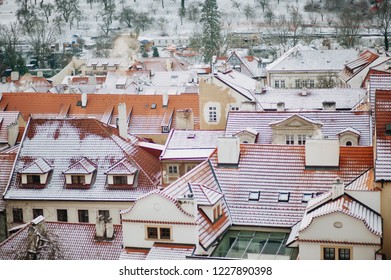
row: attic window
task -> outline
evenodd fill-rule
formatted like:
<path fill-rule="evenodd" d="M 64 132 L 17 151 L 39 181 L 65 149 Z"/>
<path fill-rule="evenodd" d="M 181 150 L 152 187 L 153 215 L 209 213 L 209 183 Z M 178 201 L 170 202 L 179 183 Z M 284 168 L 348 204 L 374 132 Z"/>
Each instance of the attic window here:
<path fill-rule="evenodd" d="M 385 133 L 387 135 L 391 135 L 391 124 L 386 124 Z"/>
<path fill-rule="evenodd" d="M 190 133 L 187 135 L 187 139 L 194 139 L 196 135 L 194 134 L 196 133 Z"/>
<path fill-rule="evenodd" d="M 290 193 L 288 192 L 283 192 L 279 194 L 278 202 L 287 202 L 289 201 Z"/>
<path fill-rule="evenodd" d="M 151 109 L 156 109 L 157 106 L 156 103 L 152 103 L 151 105 Z"/>
<path fill-rule="evenodd" d="M 302 203 L 306 203 L 311 199 L 313 198 L 313 193 L 305 193 L 303 194 Z"/>
<path fill-rule="evenodd" d="M 251 191 L 249 194 L 249 201 L 258 201 L 260 197 L 260 192 L 258 191 Z"/>

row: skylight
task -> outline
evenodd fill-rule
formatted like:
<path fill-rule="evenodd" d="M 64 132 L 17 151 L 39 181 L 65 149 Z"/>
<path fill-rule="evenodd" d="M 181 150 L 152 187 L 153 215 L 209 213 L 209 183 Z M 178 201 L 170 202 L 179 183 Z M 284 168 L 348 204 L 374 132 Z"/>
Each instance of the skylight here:
<path fill-rule="evenodd" d="M 283 192 L 279 194 L 279 196 L 278 201 L 281 202 L 288 202 L 289 200 L 290 193 L 288 192 Z"/>
<path fill-rule="evenodd" d="M 251 191 L 249 194 L 249 201 L 258 201 L 260 196 L 260 192 L 258 191 Z"/>
<path fill-rule="evenodd" d="M 187 135 L 187 139 L 194 139 L 195 137 L 195 133 L 190 133 Z"/>
<path fill-rule="evenodd" d="M 313 193 L 304 193 L 303 196 L 302 201 L 303 203 L 307 203 L 309 200 L 313 198 Z"/>

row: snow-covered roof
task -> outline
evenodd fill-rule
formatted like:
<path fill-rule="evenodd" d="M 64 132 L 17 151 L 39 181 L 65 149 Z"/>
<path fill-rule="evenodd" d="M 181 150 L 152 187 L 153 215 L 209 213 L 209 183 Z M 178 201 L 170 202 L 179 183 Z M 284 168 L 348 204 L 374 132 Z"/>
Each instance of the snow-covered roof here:
<path fill-rule="evenodd" d="M 357 57 L 359 51 L 352 49 L 319 50 L 309 49 L 304 49 L 299 47 L 295 47 L 266 67 L 268 73 L 273 72 L 309 71 L 330 71 L 337 72 L 343 69 L 344 65 L 353 59 Z"/>
<path fill-rule="evenodd" d="M 158 160 L 138 146 L 138 138 L 130 135 L 128 141 L 123 140 L 118 134 L 118 130 L 93 119 L 31 119 L 27 128 L 11 179 L 10 185 L 5 195 L 5 199 L 47 200 L 128 201 L 135 201 L 138 197 L 155 189 L 160 185 L 160 165 Z M 125 158 L 134 163 L 139 171 L 137 178 L 136 187 L 128 190 L 114 190 L 106 187 L 107 177 L 106 172 L 117 162 Z M 28 164 L 43 157 L 53 168 L 50 178 L 42 189 L 24 189 L 19 187 L 19 170 Z M 65 183 L 64 172 L 68 171 L 70 173 L 91 172 L 95 167 L 96 170 L 89 189 L 72 189 L 64 188 Z"/>
<path fill-rule="evenodd" d="M 257 81 L 237 71 L 231 70 L 223 73 L 221 72 L 217 72 L 214 77 L 215 77 L 222 82 L 235 90 L 251 101 L 255 100 L 254 94 L 256 90 L 257 84 L 256 86 Z"/>
<path fill-rule="evenodd" d="M 279 123 L 289 118 L 298 114 L 302 117 L 310 120 L 316 124 L 322 124 L 321 129 L 322 135 L 327 137 L 330 139 L 338 139 L 339 135 L 338 134 L 345 129 L 352 128 L 360 132 L 359 145 L 366 146 L 371 146 L 371 122 L 370 113 L 366 111 L 304 111 L 296 112 L 292 111 L 278 112 L 271 112 L 259 111 L 257 112 L 231 111 L 228 116 L 226 128 L 226 135 L 233 135 L 249 127 L 257 131 L 259 135 L 257 139 L 257 143 L 267 144 L 271 144 L 273 139 L 273 132 L 270 124 Z"/>
<path fill-rule="evenodd" d="M 8 143 L 8 126 L 13 123 L 15 123 L 19 120 L 18 119 L 20 113 L 19 112 L 11 111 L 1 111 L 0 109 L 0 144 L 7 143 Z M 1 101 L 1 97 L 0 99 Z"/>
<path fill-rule="evenodd" d="M 44 174 L 49 172 L 54 169 L 52 167 L 44 158 L 42 158 L 40 157 L 21 169 L 19 172 L 19 173 L 24 174 Z"/>
<path fill-rule="evenodd" d="M 195 249 L 195 245 L 188 245 L 174 244 L 158 243 L 154 243 L 147 256 L 146 255 L 146 260 L 183 260 L 187 258 L 185 257 L 192 255 Z"/>
<path fill-rule="evenodd" d="M 11 175 L 14 162 L 17 152 L 19 148 L 19 144 L 13 147 L 13 148 L 5 150 L 0 151 L 0 205 L 0 212 L 5 210 L 5 203 L 3 199 L 3 195 L 8 183 L 9 178 Z"/>

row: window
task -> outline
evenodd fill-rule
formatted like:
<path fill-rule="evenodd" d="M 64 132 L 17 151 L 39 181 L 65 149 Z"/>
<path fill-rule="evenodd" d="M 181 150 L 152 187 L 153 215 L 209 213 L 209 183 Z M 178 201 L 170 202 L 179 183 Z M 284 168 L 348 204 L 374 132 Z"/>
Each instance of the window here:
<path fill-rule="evenodd" d="M 239 111 L 239 107 L 235 106 L 231 106 L 231 111 Z"/>
<path fill-rule="evenodd" d="M 351 258 L 351 248 L 335 247 L 324 247 L 323 250 L 323 259 L 326 260 L 350 260 Z M 335 253 L 339 252 L 338 253 L 338 254 Z"/>
<path fill-rule="evenodd" d="M 113 176 L 113 184 L 120 185 L 126 185 L 127 183 L 127 176 Z"/>
<path fill-rule="evenodd" d="M 174 165 L 169 165 L 168 168 L 168 172 L 169 174 L 173 174 L 177 175 L 178 173 L 178 166 Z"/>
<path fill-rule="evenodd" d="M 303 203 L 307 203 L 313 196 L 313 194 L 311 193 L 304 193 L 303 196 L 302 201 Z"/>
<path fill-rule="evenodd" d="M 88 223 L 89 221 L 89 214 L 88 210 L 78 210 L 78 221 L 81 223 Z"/>
<path fill-rule="evenodd" d="M 295 82 L 295 88 L 301 88 L 302 84 L 300 79 L 296 79 Z"/>
<path fill-rule="evenodd" d="M 68 220 L 67 210 L 65 209 L 57 209 L 57 220 L 63 222 L 67 222 Z"/>
<path fill-rule="evenodd" d="M 216 107 L 209 107 L 209 122 L 217 122 L 217 111 Z"/>
<path fill-rule="evenodd" d="M 250 192 L 249 195 L 249 201 L 258 201 L 260 196 L 260 192 L 258 191 L 254 192 Z"/>
<path fill-rule="evenodd" d="M 286 140 L 286 144 L 289 145 L 294 145 L 294 135 L 287 135 L 285 136 Z"/>
<path fill-rule="evenodd" d="M 167 133 L 171 131 L 170 130 L 168 126 L 162 126 L 162 131 L 163 133 Z"/>
<path fill-rule="evenodd" d="M 16 223 L 23 223 L 23 209 L 19 208 L 13 208 L 13 222 Z"/>
<path fill-rule="evenodd" d="M 279 88 L 280 86 L 280 81 L 279 80 L 275 80 L 275 83 L 274 84 L 275 88 Z"/>
<path fill-rule="evenodd" d="M 352 146 L 352 142 L 350 141 L 348 141 L 344 144 L 347 146 Z"/>
<path fill-rule="evenodd" d="M 43 216 L 43 209 L 33 209 L 33 219 L 34 219 L 40 216 Z"/>
<path fill-rule="evenodd" d="M 156 239 L 167 240 L 171 240 L 171 228 L 167 227 L 147 227 L 147 239 Z"/>
<path fill-rule="evenodd" d="M 83 175 L 73 175 L 71 176 L 72 184 L 85 184 L 85 176 Z"/>
<path fill-rule="evenodd" d="M 289 201 L 290 193 L 288 192 L 283 192 L 279 194 L 279 196 L 278 201 L 281 202 L 287 202 Z"/>
<path fill-rule="evenodd" d="M 323 259 L 326 260 L 335 260 L 335 248 L 323 248 Z"/>
<path fill-rule="evenodd" d="M 150 239 L 158 239 L 158 228 L 156 227 L 147 227 L 147 238 Z"/>
<path fill-rule="evenodd" d="M 313 80 L 309 80 L 308 83 L 308 87 L 310 88 L 314 88 L 315 86 L 315 81 Z"/>
<path fill-rule="evenodd" d="M 305 145 L 306 139 L 306 135 L 298 135 L 298 145 Z"/>
<path fill-rule="evenodd" d="M 219 203 L 213 210 L 213 215 L 214 221 L 218 220 L 222 215 L 222 211 L 221 206 Z"/>
<path fill-rule="evenodd" d="M 97 65 L 92 65 L 92 69 L 94 70 L 97 70 Z"/>
<path fill-rule="evenodd" d="M 281 80 L 280 82 L 280 86 L 281 88 L 285 88 L 285 80 Z"/>
<path fill-rule="evenodd" d="M 103 65 L 103 69 L 106 70 L 107 70 L 107 65 L 105 65 L 107 64 Z"/>
<path fill-rule="evenodd" d="M 350 260 L 350 249 L 348 248 L 339 248 L 338 251 L 338 259 L 341 260 Z"/>
<path fill-rule="evenodd" d="M 160 239 L 170 240 L 171 238 L 171 229 L 169 228 L 160 228 Z"/>
<path fill-rule="evenodd" d="M 109 210 L 99 210 L 98 213 L 99 216 L 102 216 L 106 219 L 110 218 L 110 214 Z"/>
<path fill-rule="evenodd" d="M 189 164 L 187 165 L 186 166 L 186 172 L 188 172 L 193 169 L 196 165 L 197 164 Z"/>
<path fill-rule="evenodd" d="M 27 175 L 27 183 L 30 184 L 40 184 L 40 176 L 38 175 Z"/>

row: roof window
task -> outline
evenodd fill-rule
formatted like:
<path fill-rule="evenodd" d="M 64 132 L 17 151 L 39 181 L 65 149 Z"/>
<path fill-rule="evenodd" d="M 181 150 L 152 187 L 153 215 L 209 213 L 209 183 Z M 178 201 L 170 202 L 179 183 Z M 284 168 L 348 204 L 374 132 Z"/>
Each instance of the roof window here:
<path fill-rule="evenodd" d="M 385 134 L 387 135 L 391 135 L 391 123 L 387 124 L 386 123 Z"/>
<path fill-rule="evenodd" d="M 260 197 L 260 192 L 258 191 L 250 191 L 249 196 L 249 201 L 258 201 Z"/>
<path fill-rule="evenodd" d="M 314 194 L 312 193 L 305 193 L 303 194 L 302 203 L 306 203 L 311 199 L 313 198 Z"/>
<path fill-rule="evenodd" d="M 278 202 L 287 202 L 289 201 L 290 193 L 288 192 L 281 192 L 279 195 Z"/>
<path fill-rule="evenodd" d="M 187 135 L 187 139 L 194 139 L 196 137 L 195 133 L 190 133 Z"/>
<path fill-rule="evenodd" d="M 156 109 L 157 106 L 156 103 L 152 103 L 151 105 L 151 109 Z"/>

